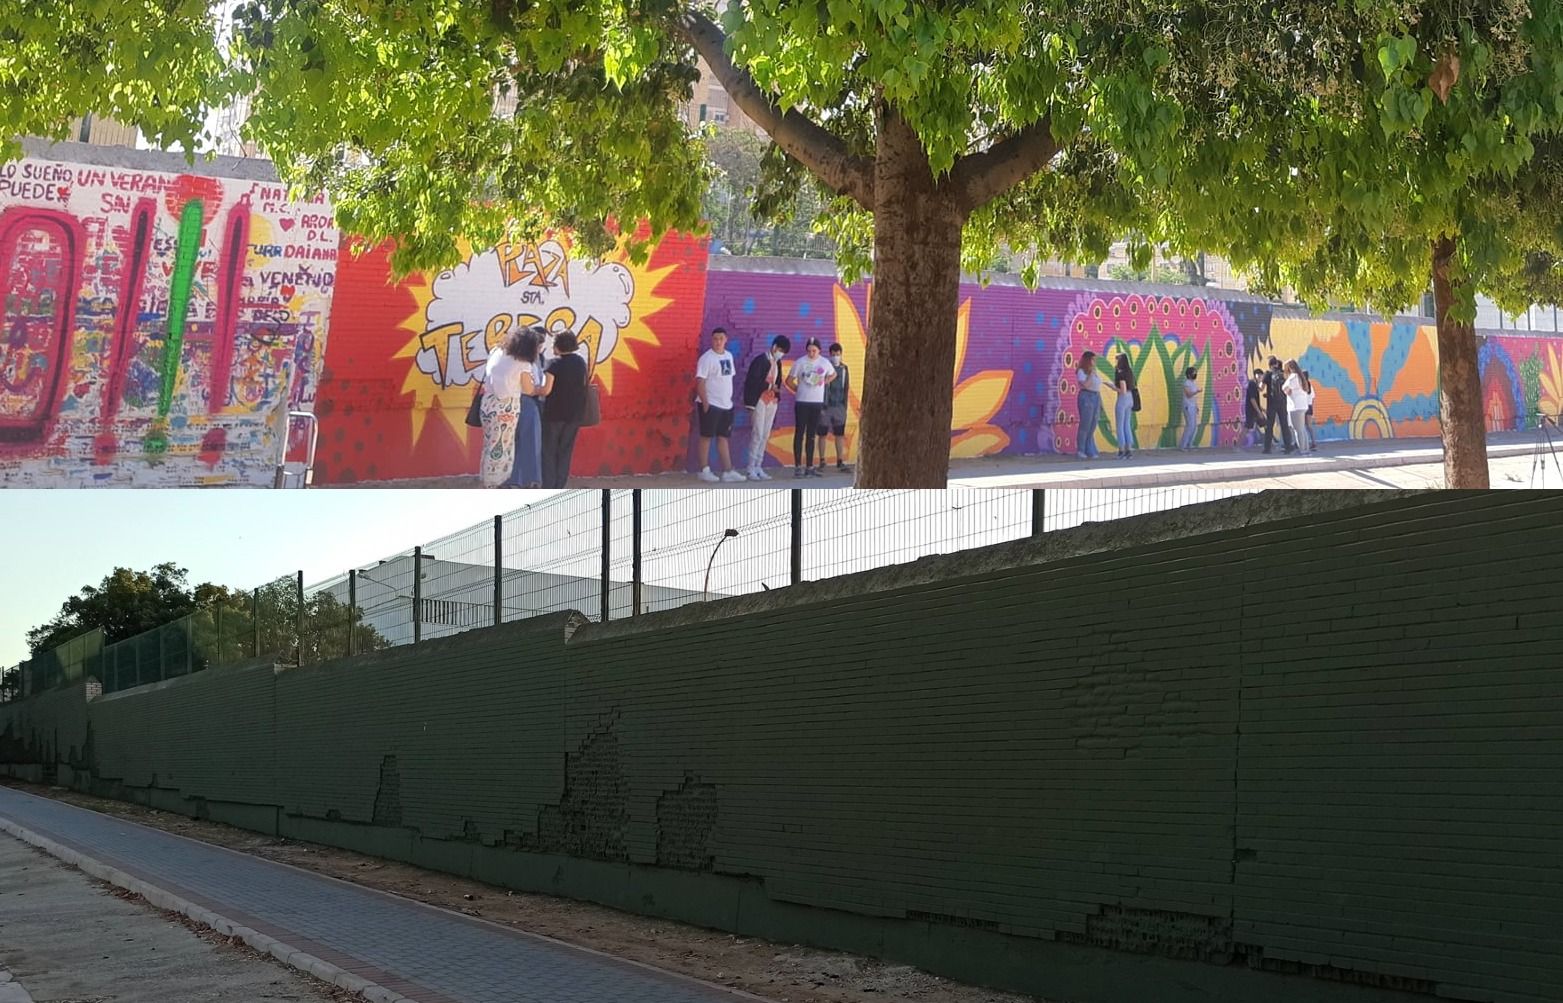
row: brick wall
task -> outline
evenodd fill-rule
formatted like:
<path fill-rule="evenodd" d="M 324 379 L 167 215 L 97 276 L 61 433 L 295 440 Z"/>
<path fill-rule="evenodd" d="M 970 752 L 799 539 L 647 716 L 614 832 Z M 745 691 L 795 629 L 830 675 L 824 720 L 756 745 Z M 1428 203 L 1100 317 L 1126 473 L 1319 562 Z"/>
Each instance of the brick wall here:
<path fill-rule="evenodd" d="M 176 787 L 186 810 L 250 823 L 510 885 L 566 894 L 749 934 L 875 953 L 975 981 L 1071 1000 L 1394 999 L 1402 992 L 1515 1003 L 1562 999 L 1563 698 L 1563 616 L 1558 615 L 1563 515 L 1549 495 L 1444 492 L 1341 507 L 1261 497 L 1221 503 L 1201 533 L 1196 512 L 1164 513 L 847 579 L 599 626 L 565 613 L 300 670 L 211 672 L 91 702 L 98 783 Z M 51 715 L 35 702 L 0 709 L 0 734 L 17 715 Z M 271 756 L 275 794 L 261 781 Z"/>

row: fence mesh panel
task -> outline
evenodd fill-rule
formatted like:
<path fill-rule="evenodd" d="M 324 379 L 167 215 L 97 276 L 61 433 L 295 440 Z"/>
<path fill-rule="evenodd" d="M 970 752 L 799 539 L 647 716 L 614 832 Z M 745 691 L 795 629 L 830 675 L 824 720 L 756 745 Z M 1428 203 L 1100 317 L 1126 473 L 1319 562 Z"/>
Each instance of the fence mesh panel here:
<path fill-rule="evenodd" d="M 568 609 L 601 619 L 605 576 L 610 620 L 659 611 L 699 601 L 784 587 L 792 582 L 794 502 L 801 504 L 800 564 L 803 580 L 817 580 L 1027 537 L 1033 530 L 1037 494 L 1027 490 L 815 491 L 571 491 L 543 498 L 499 517 L 460 530 L 301 590 L 298 575 L 283 576 L 241 595 L 114 644 L 95 630 L 0 673 L 0 700 L 11 700 L 94 677 L 110 692 L 256 658 L 284 665 L 306 665 Z M 1041 495 L 1044 532 L 1245 494 L 1247 490 L 1174 487 L 1135 491 L 1049 490 Z M 639 601 L 636 606 L 635 504 L 640 499 Z"/>
<path fill-rule="evenodd" d="M 501 564 L 503 583 L 503 620 L 507 622 L 552 612 L 576 610 L 597 621 L 601 615 L 602 491 L 581 491 L 552 496 L 504 516 Z"/>

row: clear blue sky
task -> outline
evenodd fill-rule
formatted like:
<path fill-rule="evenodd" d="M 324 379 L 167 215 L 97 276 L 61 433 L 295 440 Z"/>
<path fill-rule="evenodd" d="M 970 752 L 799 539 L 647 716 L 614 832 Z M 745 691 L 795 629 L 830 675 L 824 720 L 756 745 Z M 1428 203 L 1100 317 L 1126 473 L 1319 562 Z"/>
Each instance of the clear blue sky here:
<path fill-rule="evenodd" d="M 169 560 L 189 569 L 191 583 L 207 581 L 246 589 L 301 568 L 311 584 L 518 507 L 543 493 L 459 490 L 229 491 L 94 491 L 0 490 L 0 523 L 9 529 L 0 581 L 0 667 L 9 667 L 27 656 L 24 632 L 54 615 L 66 598 L 121 566 L 142 570 Z"/>

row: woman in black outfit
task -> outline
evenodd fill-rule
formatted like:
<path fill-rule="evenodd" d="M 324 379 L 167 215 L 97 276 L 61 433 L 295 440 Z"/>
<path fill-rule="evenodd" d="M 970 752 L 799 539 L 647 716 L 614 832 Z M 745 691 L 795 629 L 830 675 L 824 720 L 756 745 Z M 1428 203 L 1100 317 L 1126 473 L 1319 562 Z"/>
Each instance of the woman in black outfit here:
<path fill-rule="evenodd" d="M 547 372 L 553 379 L 551 392 L 545 403 L 542 424 L 542 488 L 564 489 L 568 479 L 576 438 L 581 425 L 586 399 L 588 380 L 587 362 L 578 354 L 579 344 L 576 334 L 565 332 L 557 336 L 554 343 L 555 358 L 548 365 Z"/>

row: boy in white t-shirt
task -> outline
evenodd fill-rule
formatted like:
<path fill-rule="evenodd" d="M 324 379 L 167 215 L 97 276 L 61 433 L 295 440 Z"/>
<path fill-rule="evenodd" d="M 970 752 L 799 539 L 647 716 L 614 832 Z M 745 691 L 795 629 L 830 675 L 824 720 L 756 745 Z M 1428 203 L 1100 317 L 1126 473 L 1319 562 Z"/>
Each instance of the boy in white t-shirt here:
<path fill-rule="evenodd" d="M 747 478 L 734 470 L 730 455 L 730 437 L 733 425 L 733 383 L 735 364 L 733 357 L 726 349 L 727 334 L 724 328 L 716 327 L 711 333 L 711 348 L 699 357 L 696 374 L 696 398 L 699 426 L 699 458 L 702 464 L 699 479 L 709 482 L 739 482 Z M 712 471 L 708 461 L 712 438 L 716 440 L 723 473 L 719 476 Z"/>

